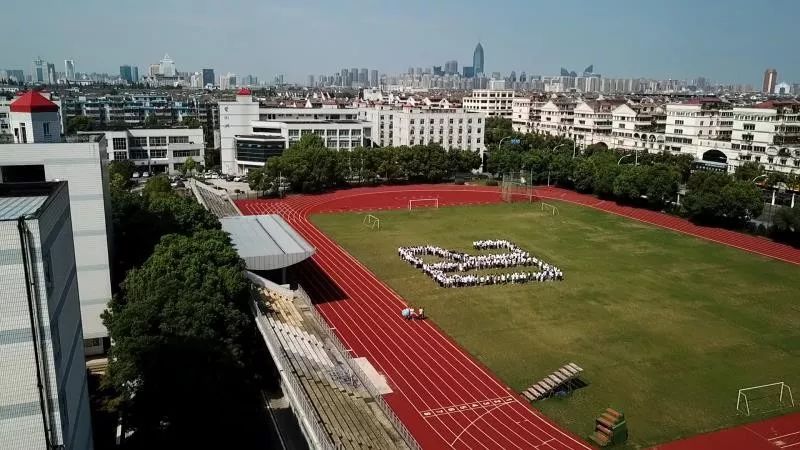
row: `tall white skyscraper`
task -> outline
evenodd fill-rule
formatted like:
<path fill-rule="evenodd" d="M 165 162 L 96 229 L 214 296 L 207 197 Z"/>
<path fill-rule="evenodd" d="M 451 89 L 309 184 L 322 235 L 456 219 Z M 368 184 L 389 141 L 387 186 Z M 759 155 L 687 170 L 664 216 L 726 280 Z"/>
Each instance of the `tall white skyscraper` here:
<path fill-rule="evenodd" d="M 160 62 L 159 69 L 159 73 L 164 76 L 169 77 L 174 77 L 176 74 L 176 70 L 175 63 L 167 53 L 164 57 Z"/>
<path fill-rule="evenodd" d="M 75 79 L 75 73 L 74 60 L 66 60 L 64 61 L 65 65 L 65 73 L 66 79 L 70 81 Z"/>

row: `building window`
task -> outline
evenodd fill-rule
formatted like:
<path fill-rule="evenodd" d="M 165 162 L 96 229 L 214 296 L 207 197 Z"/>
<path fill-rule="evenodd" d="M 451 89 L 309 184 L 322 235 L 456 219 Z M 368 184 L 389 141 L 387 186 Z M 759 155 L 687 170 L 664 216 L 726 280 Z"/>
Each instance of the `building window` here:
<path fill-rule="evenodd" d="M 127 139 L 123 138 L 113 138 L 112 141 L 113 150 L 126 150 L 127 143 Z"/>
<path fill-rule="evenodd" d="M 675 120 L 674 124 L 677 125 L 683 125 L 684 123 L 684 121 L 682 120 Z"/>
<path fill-rule="evenodd" d="M 169 139 L 169 143 L 172 144 L 188 144 L 189 142 L 189 137 L 187 136 L 170 136 Z"/>
<path fill-rule="evenodd" d="M 289 130 L 288 131 L 288 136 L 291 137 L 299 137 L 299 130 L 297 129 L 291 129 Z"/>
<path fill-rule="evenodd" d="M 191 150 L 177 150 L 173 151 L 173 157 L 175 158 L 190 157 L 199 157 L 200 155 L 200 150 L 198 149 L 195 149 Z"/>
<path fill-rule="evenodd" d="M 145 137 L 133 137 L 130 142 L 130 146 L 133 147 L 143 147 L 147 145 L 147 138 Z"/>
<path fill-rule="evenodd" d="M 114 160 L 120 161 L 122 160 L 126 160 L 127 158 L 127 152 L 125 151 L 114 151 L 113 154 Z"/>
<path fill-rule="evenodd" d="M 752 131 L 755 130 L 755 124 L 750 124 L 746 123 L 743 125 L 743 129 L 746 130 Z"/>
<path fill-rule="evenodd" d="M 42 124 L 43 126 L 43 132 L 44 136 L 49 137 L 50 137 L 50 124 L 46 122 Z"/>
<path fill-rule="evenodd" d="M 167 150 L 151 150 L 150 155 L 151 153 L 151 158 L 154 158 L 163 159 L 167 157 Z"/>
<path fill-rule="evenodd" d="M 166 136 L 158 136 L 156 137 L 149 137 L 149 144 L 151 147 L 154 146 L 166 146 L 167 144 L 167 140 Z"/>

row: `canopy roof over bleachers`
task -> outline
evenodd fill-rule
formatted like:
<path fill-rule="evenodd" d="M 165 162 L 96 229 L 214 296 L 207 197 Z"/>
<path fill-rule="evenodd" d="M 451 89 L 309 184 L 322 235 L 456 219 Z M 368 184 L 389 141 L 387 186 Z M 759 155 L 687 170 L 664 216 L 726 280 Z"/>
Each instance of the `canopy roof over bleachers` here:
<path fill-rule="evenodd" d="M 315 249 L 301 236 L 279 215 L 258 215 L 256 216 L 238 216 L 224 217 L 220 219 L 224 231 L 230 233 L 232 241 L 240 256 L 246 263 L 247 269 L 259 271 L 281 269 L 300 262 L 314 255 Z"/>

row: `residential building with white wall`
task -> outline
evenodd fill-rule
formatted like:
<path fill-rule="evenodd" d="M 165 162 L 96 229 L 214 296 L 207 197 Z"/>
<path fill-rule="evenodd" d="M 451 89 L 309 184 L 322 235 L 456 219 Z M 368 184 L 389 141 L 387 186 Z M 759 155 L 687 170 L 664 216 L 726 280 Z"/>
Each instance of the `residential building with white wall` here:
<path fill-rule="evenodd" d="M 640 150 L 645 149 L 650 152 L 658 152 L 664 150 L 664 133 L 666 125 L 666 112 L 664 104 L 644 102 L 640 103 L 625 103 L 615 108 L 612 113 L 612 139 L 606 144 L 610 147 L 631 150 Z"/>
<path fill-rule="evenodd" d="M 221 168 L 224 173 L 231 174 L 242 173 L 236 162 L 236 156 L 235 135 L 252 135 L 252 127 L 251 122 L 259 119 L 259 103 L 253 100 L 251 90 L 244 88 L 238 91 L 234 102 L 219 102 L 220 132 L 220 148 Z"/>
<path fill-rule="evenodd" d="M 187 128 L 167 128 L 165 129 L 132 129 L 121 131 L 87 132 L 87 134 L 103 134 L 109 146 L 109 159 L 113 161 L 130 160 L 136 165 L 139 172 L 160 173 L 172 174 L 182 171 L 182 166 L 190 156 L 199 165 L 205 165 L 205 148 L 204 133 L 202 128 L 191 129 Z"/>
<path fill-rule="evenodd" d="M 42 182 L 48 180 L 68 181 L 73 234 L 77 277 L 86 354 L 103 353 L 108 333 L 100 317 L 111 297 L 110 256 L 111 216 L 108 170 L 107 142 L 101 135 L 77 136 L 76 142 L 55 142 L 0 145 L 0 182 Z M 16 113 L 12 102 L 11 123 L 21 123 L 32 115 L 24 111 Z M 43 128 L 35 120 L 39 115 L 33 114 L 32 130 Z M 62 135 L 60 129 L 51 131 L 53 135 Z M 22 119 L 15 118 L 16 114 L 22 114 Z M 49 120 L 50 115 L 43 115 L 44 119 Z"/>
<path fill-rule="evenodd" d="M 71 210 L 67 182 L 44 183 L 0 183 L 0 326 L 0 448 L 11 450 L 48 449 L 85 450 L 93 447 L 87 379 L 84 356 L 75 250 L 79 244 L 73 242 L 72 216 L 81 212 Z"/>
<path fill-rule="evenodd" d="M 788 173 L 800 173 L 800 102 L 793 100 L 770 100 L 745 108 L 733 107 L 733 127 L 731 139 L 731 149 L 738 153 L 739 161 L 751 161 L 759 163 L 767 170 Z"/>
<path fill-rule="evenodd" d="M 480 112 L 469 112 L 459 108 L 445 109 L 441 108 L 376 105 L 362 108 L 362 115 L 372 126 L 375 143 L 380 146 L 411 146 L 419 144 L 439 144 L 446 149 L 455 149 L 470 150 L 483 155 L 485 149 L 484 136 L 485 121 L 488 115 Z"/>
<path fill-rule="evenodd" d="M 703 153 L 713 148 L 730 149 L 730 141 L 733 124 L 733 114 L 731 105 L 717 98 L 694 98 L 683 103 L 666 105 L 666 119 L 664 145 L 664 149 L 674 153 L 690 153 L 701 159 Z M 728 159 L 735 159 L 735 155 L 728 150 Z"/>
<path fill-rule="evenodd" d="M 512 119 L 513 112 L 512 105 L 513 101 L 516 97 L 516 92 L 512 89 L 474 89 L 470 96 L 462 98 L 462 106 L 465 111 L 472 112 L 479 112 L 487 114 L 489 116 L 495 116 Z"/>

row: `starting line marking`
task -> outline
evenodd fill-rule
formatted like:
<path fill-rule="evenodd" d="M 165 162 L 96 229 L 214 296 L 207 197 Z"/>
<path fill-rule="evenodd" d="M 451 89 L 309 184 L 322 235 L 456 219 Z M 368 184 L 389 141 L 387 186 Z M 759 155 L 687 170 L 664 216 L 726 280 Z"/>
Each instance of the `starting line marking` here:
<path fill-rule="evenodd" d="M 511 396 L 506 397 L 502 397 L 477 401 L 473 402 L 448 406 L 421 411 L 419 412 L 424 418 L 428 418 L 443 415 L 466 411 L 495 407 L 506 404 L 512 403 L 516 400 Z"/>

